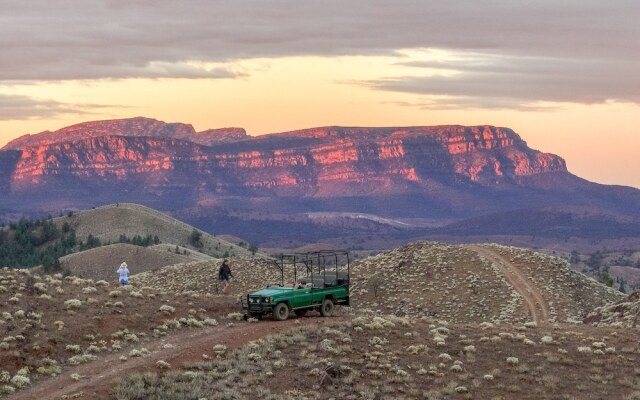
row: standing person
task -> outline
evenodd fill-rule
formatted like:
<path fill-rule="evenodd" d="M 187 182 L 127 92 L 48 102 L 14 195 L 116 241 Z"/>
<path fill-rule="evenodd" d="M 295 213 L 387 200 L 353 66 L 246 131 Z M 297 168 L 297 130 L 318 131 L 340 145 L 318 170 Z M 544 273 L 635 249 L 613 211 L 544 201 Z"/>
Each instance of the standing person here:
<path fill-rule="evenodd" d="M 229 284 L 230 278 L 234 277 L 233 276 L 230 267 L 229 261 L 226 259 L 224 259 L 222 264 L 219 269 L 218 278 L 223 284 L 223 293 L 227 293 L 229 289 Z"/>
<path fill-rule="evenodd" d="M 120 284 L 124 286 L 128 284 L 128 280 L 129 270 L 128 270 L 126 262 L 123 262 L 120 266 L 117 272 L 119 276 L 119 280 Z"/>

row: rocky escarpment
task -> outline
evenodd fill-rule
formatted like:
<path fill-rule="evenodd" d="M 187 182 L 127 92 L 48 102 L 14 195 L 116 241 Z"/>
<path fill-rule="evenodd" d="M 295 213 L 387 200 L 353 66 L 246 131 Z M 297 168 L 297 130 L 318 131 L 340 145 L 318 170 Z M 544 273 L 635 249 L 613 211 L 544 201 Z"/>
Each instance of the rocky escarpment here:
<path fill-rule="evenodd" d="M 10 174 L 12 191 L 30 190 L 55 178 L 56 183 L 80 184 L 84 181 L 94 184 L 135 183 L 140 190 L 175 185 L 179 180 L 182 185 L 197 188 L 204 195 L 275 194 L 320 197 L 393 194 L 424 191 L 435 185 L 469 182 L 485 185 L 494 185 L 501 182 L 515 183 L 518 177 L 554 172 L 567 173 L 564 161 L 556 156 L 529 149 L 519 136 L 509 129 L 486 126 L 478 127 L 451 126 L 398 128 L 352 128 L 328 127 L 241 139 L 245 133 L 237 130 L 213 130 L 196 134 L 190 126 L 179 124 L 163 124 L 153 120 L 135 119 L 77 125 L 60 131 L 13 142 L 6 147 L 12 149 L 26 143 L 41 143 L 23 149 Z"/>

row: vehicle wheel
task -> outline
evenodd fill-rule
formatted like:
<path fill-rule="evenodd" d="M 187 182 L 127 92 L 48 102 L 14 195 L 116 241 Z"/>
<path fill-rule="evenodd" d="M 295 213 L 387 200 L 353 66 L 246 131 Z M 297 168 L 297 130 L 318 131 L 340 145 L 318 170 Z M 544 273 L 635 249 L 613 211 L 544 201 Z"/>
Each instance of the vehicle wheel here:
<path fill-rule="evenodd" d="M 330 299 L 325 299 L 322 303 L 320 310 L 321 315 L 324 317 L 329 317 L 333 315 L 334 308 L 334 304 L 332 300 Z"/>
<path fill-rule="evenodd" d="M 279 321 L 283 321 L 287 319 L 289 314 L 289 309 L 286 303 L 283 302 L 276 305 L 275 310 L 274 308 L 273 315 L 274 319 Z"/>
<path fill-rule="evenodd" d="M 296 316 L 299 317 L 304 317 L 307 313 L 308 310 L 306 309 L 297 309 L 299 310 L 294 310 Z"/>

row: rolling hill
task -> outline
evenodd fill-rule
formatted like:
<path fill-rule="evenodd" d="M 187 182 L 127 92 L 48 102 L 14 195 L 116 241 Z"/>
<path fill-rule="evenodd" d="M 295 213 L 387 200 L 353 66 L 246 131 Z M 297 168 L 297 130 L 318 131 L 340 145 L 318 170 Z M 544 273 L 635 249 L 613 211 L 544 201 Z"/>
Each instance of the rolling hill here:
<path fill-rule="evenodd" d="M 158 237 L 163 244 L 181 247 L 182 253 L 186 249 L 219 258 L 225 255 L 245 255 L 249 254 L 248 250 L 225 240 L 200 231 L 201 237 L 197 246 L 191 242 L 191 237 L 194 227 L 153 209 L 138 204 L 122 203 L 116 203 L 70 214 L 53 219 L 61 228 L 66 222 L 74 229 L 79 240 L 83 240 L 90 235 L 98 239 L 103 243 L 116 243 L 122 234 L 131 239 L 136 236 L 145 237 L 149 235 Z M 112 255 L 117 257 L 117 253 Z"/>

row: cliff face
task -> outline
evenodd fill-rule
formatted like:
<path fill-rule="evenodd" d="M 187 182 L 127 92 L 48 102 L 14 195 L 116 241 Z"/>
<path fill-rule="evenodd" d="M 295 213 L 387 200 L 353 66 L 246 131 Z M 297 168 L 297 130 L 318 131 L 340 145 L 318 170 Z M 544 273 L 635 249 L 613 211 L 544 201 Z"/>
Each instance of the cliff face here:
<path fill-rule="evenodd" d="M 355 128 L 325 127 L 250 138 L 242 129 L 213 130 L 196 133 L 190 125 L 166 124 L 154 120 L 134 119 L 82 124 L 60 130 L 18 139 L 8 145 L 4 149 L 21 149 L 20 157 L 5 175 L 9 177 L 11 191 L 33 190 L 52 182 L 80 187 L 83 183 L 109 186 L 135 183 L 139 191 L 152 190 L 156 193 L 164 186 L 173 187 L 178 183 L 198 191 L 202 197 L 218 195 L 284 195 L 310 197 L 389 195 L 428 191 L 436 181 L 441 185 L 469 182 L 487 186 L 509 183 L 517 184 L 518 178 L 552 172 L 566 173 L 566 166 L 561 158 L 529 149 L 519 136 L 509 129 L 486 126 L 476 127 L 449 126 L 397 128 Z"/>

